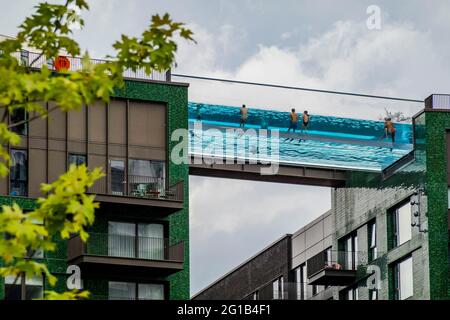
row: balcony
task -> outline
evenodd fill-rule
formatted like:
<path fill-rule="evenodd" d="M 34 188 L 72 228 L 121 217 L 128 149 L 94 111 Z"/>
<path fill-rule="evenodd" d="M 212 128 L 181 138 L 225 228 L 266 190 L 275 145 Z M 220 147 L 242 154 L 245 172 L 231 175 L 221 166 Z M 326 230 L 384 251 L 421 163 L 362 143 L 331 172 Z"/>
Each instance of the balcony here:
<path fill-rule="evenodd" d="M 179 271 L 183 270 L 184 254 L 184 243 L 180 242 L 171 246 L 168 239 L 105 234 L 97 233 L 91 233 L 87 242 L 84 244 L 79 236 L 72 237 L 68 242 L 68 262 L 82 266 L 84 271 L 91 273 L 107 274 L 108 272 L 130 274 L 138 276 L 143 275 L 166 276 Z"/>
<path fill-rule="evenodd" d="M 324 251 L 307 260 L 307 275 L 310 285 L 346 286 L 355 282 L 358 267 L 368 263 L 367 262 L 362 253 L 357 252 L 335 251 Z"/>
<path fill-rule="evenodd" d="M 119 176 L 116 174 L 109 174 L 96 182 L 94 186 L 87 191 L 97 195 L 96 200 L 103 202 L 142 205 L 158 207 L 164 207 L 169 209 L 168 213 L 172 213 L 183 208 L 184 194 L 184 183 L 181 181 L 171 186 L 167 186 L 164 178 L 157 177 L 129 175 L 125 178 L 123 175 Z"/>

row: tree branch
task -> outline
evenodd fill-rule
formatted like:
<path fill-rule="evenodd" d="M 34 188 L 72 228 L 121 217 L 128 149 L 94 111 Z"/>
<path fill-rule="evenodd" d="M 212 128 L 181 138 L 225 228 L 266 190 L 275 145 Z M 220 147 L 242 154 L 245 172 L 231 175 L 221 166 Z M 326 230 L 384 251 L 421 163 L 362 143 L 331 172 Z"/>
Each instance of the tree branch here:
<path fill-rule="evenodd" d="M 44 54 L 42 51 L 29 65 L 29 66 L 27 67 L 32 68 L 34 63 L 38 61 Z M 55 27 L 53 31 L 55 34 L 58 29 L 62 19 L 62 15 L 55 23 Z M 67 8 L 69 4 L 69 0 L 66 0 L 66 2 L 63 6 Z"/>
<path fill-rule="evenodd" d="M 39 115 L 34 115 L 34 116 L 28 119 L 21 121 L 15 123 L 8 126 L 8 129 L 10 129 L 14 127 L 19 126 L 23 124 L 25 124 L 38 119 L 41 118 L 42 118 L 42 114 L 37 114 Z M 54 107 L 48 110 L 45 114 L 45 115 L 49 115 L 49 114 L 59 108 L 57 107 L 59 106 L 54 106 Z"/>

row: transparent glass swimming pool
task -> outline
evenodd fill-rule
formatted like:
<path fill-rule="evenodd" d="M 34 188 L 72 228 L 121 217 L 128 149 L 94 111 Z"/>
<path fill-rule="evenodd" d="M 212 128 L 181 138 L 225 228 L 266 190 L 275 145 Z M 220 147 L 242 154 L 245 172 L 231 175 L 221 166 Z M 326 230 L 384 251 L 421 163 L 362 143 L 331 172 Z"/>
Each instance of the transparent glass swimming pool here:
<path fill-rule="evenodd" d="M 380 171 L 402 158 L 413 150 L 413 141 L 412 124 L 396 124 L 396 143 L 384 137 L 384 122 L 376 121 L 322 116 L 311 114 L 309 129 L 306 133 L 288 133 L 289 122 L 289 112 L 284 112 L 249 108 L 247 121 L 244 130 L 252 129 L 256 136 L 262 138 L 256 142 L 251 140 L 246 142 L 244 153 L 237 150 L 242 133 L 232 129 L 238 129 L 240 122 L 240 107 L 235 107 L 195 103 L 189 103 L 190 155 L 212 156 L 226 155 L 228 150 L 234 150 L 234 158 L 247 160 L 256 159 L 266 161 L 272 160 L 276 157 L 282 165 L 302 165 L 331 168 L 340 168 L 353 170 L 374 171 Z M 259 129 L 266 129 L 268 134 L 267 151 L 264 147 L 264 132 Z M 275 131 L 279 132 L 279 137 L 276 136 Z"/>

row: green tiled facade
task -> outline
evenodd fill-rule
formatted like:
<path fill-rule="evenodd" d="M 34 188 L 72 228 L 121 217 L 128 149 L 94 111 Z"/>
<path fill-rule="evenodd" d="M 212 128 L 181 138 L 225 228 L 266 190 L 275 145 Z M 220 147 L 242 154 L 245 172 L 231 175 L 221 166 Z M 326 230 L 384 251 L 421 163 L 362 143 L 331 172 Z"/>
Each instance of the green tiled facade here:
<path fill-rule="evenodd" d="M 169 146 L 168 151 L 168 160 L 174 146 L 178 144 L 178 141 L 171 141 L 172 132 L 177 129 L 188 129 L 188 88 L 184 86 L 165 84 L 149 84 L 145 82 L 131 81 L 127 81 L 124 88 L 116 93 L 115 97 L 123 98 L 167 103 L 167 134 Z M 170 216 L 169 221 L 170 239 L 173 243 L 180 240 L 184 241 L 184 270 L 170 277 L 170 299 L 189 299 L 189 194 L 189 170 L 188 165 L 174 165 L 169 159 L 168 169 L 169 184 L 174 184 L 180 181 L 184 181 L 184 209 Z"/>
<path fill-rule="evenodd" d="M 173 131 L 180 128 L 187 129 L 188 125 L 188 86 L 179 84 L 137 81 L 127 81 L 124 88 L 118 90 L 113 97 L 118 98 L 164 103 L 167 107 L 167 127 L 168 155 L 167 174 L 169 185 L 184 181 L 184 202 L 183 209 L 163 219 L 168 221 L 170 246 L 180 241 L 184 241 L 184 260 L 183 271 L 178 272 L 166 278 L 154 279 L 169 282 L 170 290 L 170 299 L 189 299 L 189 194 L 188 190 L 189 174 L 188 164 L 176 165 L 170 161 L 170 155 L 172 148 L 179 142 L 170 140 Z M 45 253 L 45 261 L 51 272 L 57 276 L 58 282 L 54 290 L 61 291 L 66 291 L 67 247 L 67 241 L 60 241 L 56 252 Z M 108 281 L 100 279 L 89 279 L 85 284 L 85 289 L 90 291 L 93 299 L 105 299 L 108 295 Z M 0 196 L 0 205 L 5 204 L 9 205 L 16 201 L 24 210 L 32 210 L 35 205 L 35 199 Z M 102 215 L 97 215 L 97 220 L 90 231 L 107 233 L 107 219 Z M 0 278 L 0 299 L 4 294 L 4 287 L 3 278 Z M 47 283 L 45 289 L 51 289 Z"/>
<path fill-rule="evenodd" d="M 449 246 L 448 235 L 448 193 L 446 143 L 446 130 L 450 130 L 450 112 L 429 111 L 425 113 L 426 128 L 425 135 L 426 142 L 425 146 L 426 150 L 426 191 L 428 198 L 428 214 L 429 248 L 430 288 L 430 295 L 431 299 L 449 299 L 449 275 L 448 250 Z"/>

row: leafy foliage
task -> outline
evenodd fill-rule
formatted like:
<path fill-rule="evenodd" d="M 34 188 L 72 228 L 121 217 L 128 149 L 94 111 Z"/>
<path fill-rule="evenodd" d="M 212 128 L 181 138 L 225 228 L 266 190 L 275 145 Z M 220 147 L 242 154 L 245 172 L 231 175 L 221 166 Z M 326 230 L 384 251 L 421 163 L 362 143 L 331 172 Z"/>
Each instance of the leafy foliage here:
<path fill-rule="evenodd" d="M 37 68 L 35 64 L 41 59 L 54 61 L 59 55 L 80 56 L 81 50 L 77 42 L 71 38 L 73 25 L 84 27 L 84 22 L 79 13 L 90 8 L 86 0 L 66 0 L 64 4 L 52 4 L 44 2 L 37 5 L 34 13 L 21 24 L 17 36 L 0 42 L 0 112 L 3 116 L 0 126 L 0 176 L 5 177 L 8 173 L 11 162 L 6 146 L 20 144 L 20 137 L 10 130 L 23 122 L 8 124 L 8 114 L 17 109 L 23 109 L 29 116 L 27 122 L 46 117 L 54 110 L 59 109 L 66 112 L 79 109 L 84 105 L 89 105 L 98 99 L 108 102 L 114 89 L 123 85 L 123 72 L 127 69 L 137 70 L 142 68 L 149 74 L 153 70 L 162 71 L 170 68 L 174 64 L 177 47 L 175 37 L 193 41 L 192 32 L 181 23 L 172 21 L 168 13 L 162 16 L 154 15 L 149 26 L 139 38 L 123 36 L 113 46 L 117 53 L 116 57 L 102 63 L 93 63 L 86 51 L 83 56 L 81 69 L 76 71 L 62 70 L 55 72 L 46 66 Z M 50 184 L 42 184 L 41 190 L 46 197 L 38 198 L 38 208 L 32 212 L 24 213 L 18 205 L 3 206 L 0 215 L 0 258 L 4 263 L 0 270 L 0 276 L 16 276 L 16 281 L 23 276 L 29 278 L 44 274 L 51 285 L 55 285 L 56 279 L 49 271 L 46 265 L 33 259 L 34 254 L 40 250 L 51 251 L 56 249 L 55 236 L 66 239 L 72 234 L 79 234 L 85 242 L 88 237 L 87 228 L 94 223 L 95 211 L 98 207 L 93 195 L 86 195 L 86 191 L 103 175 L 100 168 L 90 171 L 84 166 L 71 166 L 69 171 Z M 46 291 L 45 295 L 47 299 L 79 299 L 88 297 L 88 293 L 78 291 L 62 293 Z M 38 55 L 29 63 L 22 63 L 16 54 L 24 50 L 25 46 L 34 48 Z M 55 107 L 46 109 L 48 103 Z M 45 224 L 36 224 L 37 220 Z"/>

